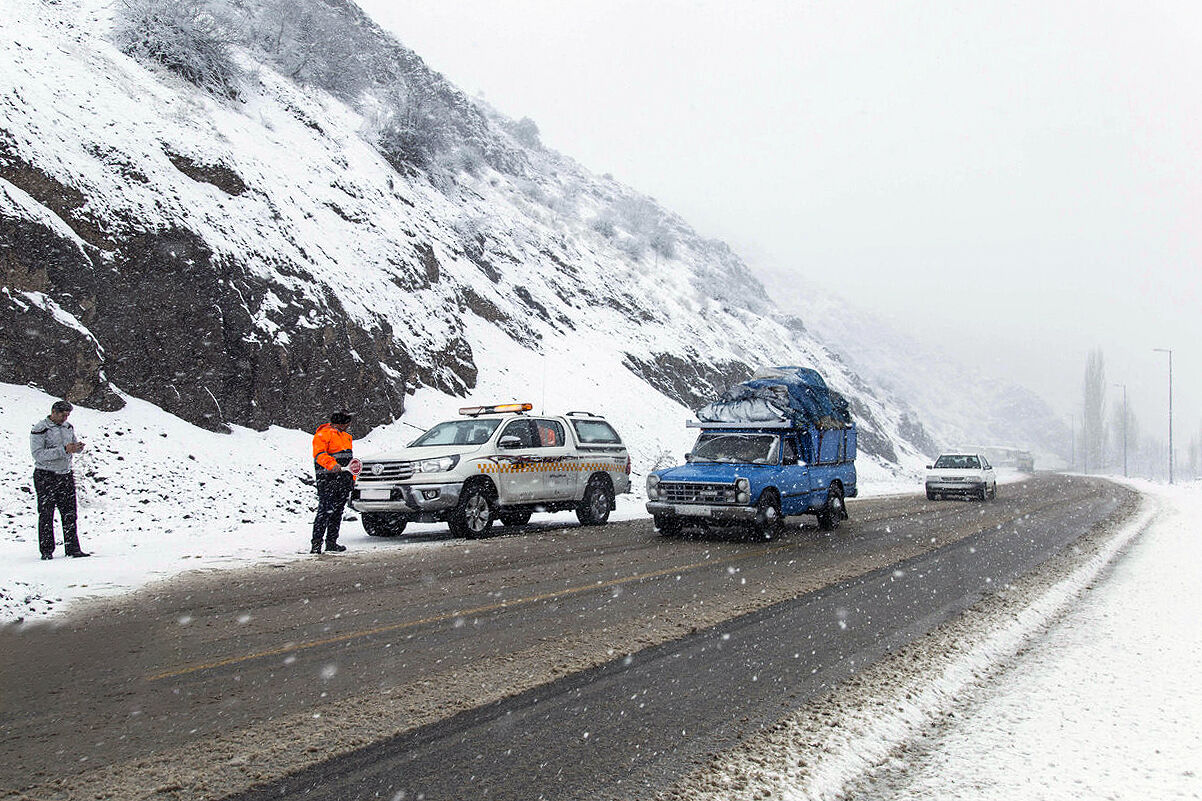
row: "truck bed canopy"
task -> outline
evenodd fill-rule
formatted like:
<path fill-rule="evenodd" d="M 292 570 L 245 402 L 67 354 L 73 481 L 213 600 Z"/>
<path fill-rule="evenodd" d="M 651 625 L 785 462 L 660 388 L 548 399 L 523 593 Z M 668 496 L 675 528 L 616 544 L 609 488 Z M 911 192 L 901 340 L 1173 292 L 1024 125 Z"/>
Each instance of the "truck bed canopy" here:
<path fill-rule="evenodd" d="M 852 421 L 847 401 L 840 393 L 830 390 L 819 373 L 813 369 L 796 366 L 763 367 L 749 380 L 728 389 L 720 400 L 708 404 L 695 412 L 700 422 L 731 423 L 747 423 L 786 422 L 798 428 L 813 428 L 824 430 L 846 428 Z"/>

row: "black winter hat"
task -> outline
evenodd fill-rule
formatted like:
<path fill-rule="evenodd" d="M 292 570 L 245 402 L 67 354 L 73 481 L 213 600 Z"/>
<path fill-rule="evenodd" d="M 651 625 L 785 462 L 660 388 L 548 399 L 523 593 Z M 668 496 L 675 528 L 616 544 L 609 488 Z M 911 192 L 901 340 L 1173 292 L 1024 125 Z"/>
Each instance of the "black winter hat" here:
<path fill-rule="evenodd" d="M 350 423 L 353 418 L 352 414 L 344 410 L 340 410 L 332 413 L 329 418 L 331 424 L 344 425 Z"/>

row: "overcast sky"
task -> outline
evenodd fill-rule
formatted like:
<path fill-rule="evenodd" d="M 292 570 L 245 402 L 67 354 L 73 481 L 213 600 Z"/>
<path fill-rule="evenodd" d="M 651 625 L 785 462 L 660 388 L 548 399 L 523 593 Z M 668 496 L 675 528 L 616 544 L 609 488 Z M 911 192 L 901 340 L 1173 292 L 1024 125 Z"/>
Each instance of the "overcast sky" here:
<path fill-rule="evenodd" d="M 360 0 L 373 17 L 469 94 L 479 93 L 507 116 L 536 120 L 545 144 L 660 200 L 706 235 L 726 239 L 759 271 L 835 277 L 845 298 L 960 356 L 979 356 L 1003 374 L 1037 391 L 1066 416 L 1079 407 L 1086 352 L 1102 348 L 1110 382 L 1126 382 L 1143 431 L 1164 433 L 1167 422 L 1167 358 L 1151 348 L 1174 347 L 1175 443 L 1180 456 L 1202 425 L 1202 3 L 1013 1 L 1005 2 L 712 2 L 708 0 Z"/>

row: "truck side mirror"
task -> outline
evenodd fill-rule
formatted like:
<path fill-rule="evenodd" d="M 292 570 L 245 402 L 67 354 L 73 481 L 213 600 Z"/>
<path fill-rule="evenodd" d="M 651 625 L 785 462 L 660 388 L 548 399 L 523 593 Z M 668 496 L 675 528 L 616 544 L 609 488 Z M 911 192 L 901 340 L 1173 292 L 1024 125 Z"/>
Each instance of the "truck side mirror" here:
<path fill-rule="evenodd" d="M 693 458 L 693 454 L 690 452 L 684 454 L 684 459 L 686 463 L 690 463 L 691 462 Z"/>
<path fill-rule="evenodd" d="M 927 470 L 929 470 L 933 469 L 933 465 L 929 464 L 927 464 L 926 467 Z"/>
<path fill-rule="evenodd" d="M 499 447 L 506 449 L 513 449 L 521 447 L 521 439 L 515 436 L 505 436 L 500 439 L 499 443 Z"/>

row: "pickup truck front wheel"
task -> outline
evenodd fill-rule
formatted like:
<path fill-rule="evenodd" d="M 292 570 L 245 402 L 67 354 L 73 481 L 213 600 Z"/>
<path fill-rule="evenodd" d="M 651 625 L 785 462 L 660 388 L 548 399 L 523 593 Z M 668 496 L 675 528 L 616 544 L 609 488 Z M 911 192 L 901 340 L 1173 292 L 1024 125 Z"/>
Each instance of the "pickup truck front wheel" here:
<path fill-rule="evenodd" d="M 588 526 L 605 524 L 614 505 L 611 491 L 604 480 L 595 478 L 589 481 L 582 500 L 577 508 L 577 517 L 581 524 Z"/>
<path fill-rule="evenodd" d="M 407 519 L 395 514 L 386 512 L 362 512 L 361 517 L 364 529 L 369 536 L 378 537 L 393 537 L 402 534 L 407 524 Z"/>
<path fill-rule="evenodd" d="M 765 490 L 762 494 L 756 506 L 756 515 L 751 527 L 756 536 L 761 540 L 768 541 L 774 538 L 780 531 L 783 525 L 779 500 L 773 491 Z"/>
<path fill-rule="evenodd" d="M 453 534 L 470 538 L 479 538 L 487 536 L 495 518 L 495 513 L 492 499 L 482 486 L 476 485 L 465 489 L 456 508 L 448 521 Z"/>

